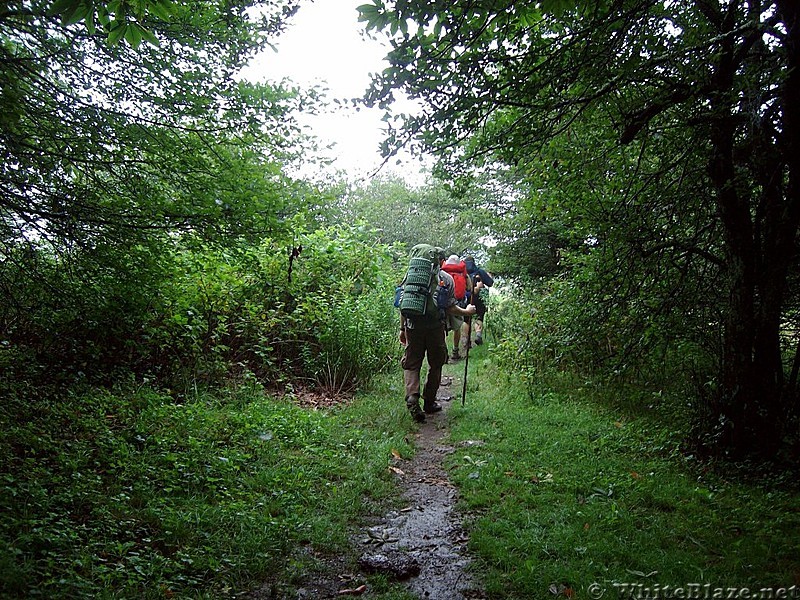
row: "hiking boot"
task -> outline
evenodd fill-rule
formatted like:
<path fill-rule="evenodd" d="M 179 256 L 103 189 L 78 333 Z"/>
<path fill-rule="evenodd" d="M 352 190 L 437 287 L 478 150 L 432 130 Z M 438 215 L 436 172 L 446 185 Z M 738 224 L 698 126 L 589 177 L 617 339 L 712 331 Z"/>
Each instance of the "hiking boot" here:
<path fill-rule="evenodd" d="M 420 423 L 425 421 L 425 415 L 420 407 L 418 395 L 414 395 L 406 397 L 406 403 L 409 411 L 412 417 L 415 421 Z"/>
<path fill-rule="evenodd" d="M 450 358 L 453 360 L 459 360 L 461 357 L 457 348 L 453 350 L 453 351 Z"/>
<path fill-rule="evenodd" d="M 481 334 L 477 334 L 475 339 L 474 341 L 475 345 L 481 345 L 483 342 L 482 336 Z"/>
<path fill-rule="evenodd" d="M 425 413 L 432 414 L 438 412 L 442 410 L 442 406 L 434 401 L 429 402 L 426 400 L 423 405 L 423 409 Z"/>

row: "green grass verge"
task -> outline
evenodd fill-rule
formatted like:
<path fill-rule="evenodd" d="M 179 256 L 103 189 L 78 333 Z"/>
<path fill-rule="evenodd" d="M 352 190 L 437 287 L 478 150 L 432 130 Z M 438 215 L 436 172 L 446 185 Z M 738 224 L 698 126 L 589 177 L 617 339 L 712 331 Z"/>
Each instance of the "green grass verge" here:
<path fill-rule="evenodd" d="M 414 429 L 402 400 L 401 375 L 382 377 L 349 405 L 315 412 L 245 387 L 218 394 L 200 394 L 179 404 L 147 388 L 117 393 L 97 391 L 31 404 L 9 400 L 0 407 L 0 596 L 7 598 L 226 598 L 267 582 L 284 591 L 318 566 L 314 557 L 350 553 L 348 534 L 363 514 L 382 514 L 397 491 L 387 467 L 393 450 L 412 455 L 406 436 Z M 450 419 L 456 451 L 447 464 L 459 488 L 479 572 L 491 598 L 596 598 L 595 582 L 607 597 L 667 597 L 663 587 L 682 587 L 690 597 L 721 597 L 717 588 L 787 588 L 800 582 L 800 507 L 795 480 L 723 476 L 680 452 L 681 415 L 659 395 L 632 389 L 618 390 L 565 374 L 554 374 L 530 386 L 500 372 L 490 362 L 485 345 L 472 351 L 466 407 L 460 407 L 460 386 L 455 387 Z M 377 577 L 370 579 L 370 598 L 397 600 L 409 597 L 400 587 Z M 448 374 L 463 375 L 463 361 L 446 367 Z"/>
<path fill-rule="evenodd" d="M 396 489 L 387 468 L 393 448 L 407 455 L 413 451 L 403 439 L 413 426 L 402 402 L 401 385 L 393 378 L 377 379 L 370 392 L 360 395 L 349 405 L 326 411 L 303 410 L 288 400 L 275 400 L 255 388 L 241 388 L 224 393 L 202 394 L 180 403 L 146 388 L 119 393 L 94 391 L 62 399 L 27 403 L 8 401 L 0 409 L 0 596 L 7 598 L 225 598 L 270 581 L 275 589 L 286 589 L 302 572 L 316 568 L 314 555 L 347 552 L 349 528 L 365 513 L 379 511 L 390 502 Z M 376 597 L 400 598 L 394 587 L 375 580 Z"/>
<path fill-rule="evenodd" d="M 681 432 L 680 413 L 657 394 L 608 387 L 566 374 L 552 374 L 530 386 L 494 369 L 483 346 L 471 354 L 466 407 L 457 402 L 450 414 L 452 440 L 458 450 L 450 459 L 449 470 L 460 491 L 462 508 L 469 512 L 470 549 L 478 557 L 475 566 L 486 582 L 489 598 L 530 599 L 621 597 L 730 597 L 728 587 L 740 590 L 735 597 L 746 597 L 767 587 L 800 597 L 800 559 L 800 496 L 791 478 L 725 477 L 680 451 Z M 463 364 L 446 366 L 446 371 L 463 376 Z"/>

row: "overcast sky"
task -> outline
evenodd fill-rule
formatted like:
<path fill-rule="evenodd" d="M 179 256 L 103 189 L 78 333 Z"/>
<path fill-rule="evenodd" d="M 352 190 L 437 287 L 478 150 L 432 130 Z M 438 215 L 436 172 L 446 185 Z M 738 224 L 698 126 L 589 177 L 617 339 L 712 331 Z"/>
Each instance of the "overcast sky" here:
<path fill-rule="evenodd" d="M 259 80 L 279 80 L 286 77 L 301 85 L 324 84 L 330 89 L 330 97 L 346 99 L 361 97 L 368 86 L 370 73 L 381 71 L 387 64 L 382 60 L 388 49 L 380 42 L 361 35 L 363 24 L 358 22 L 357 7 L 368 0 L 306 0 L 293 18 L 286 32 L 274 42 L 279 52 L 268 50 L 254 60 L 245 72 L 247 78 Z M 335 158 L 335 166 L 345 171 L 354 179 L 372 172 L 382 163 L 378 147 L 382 137 L 381 110 L 358 110 L 333 107 L 330 112 L 320 115 L 303 117 L 302 122 L 310 126 L 314 134 L 326 143 L 334 142 L 336 146 L 332 153 Z M 419 163 L 407 159 L 402 166 L 395 166 L 395 158 L 387 168 L 408 175 L 416 171 Z"/>

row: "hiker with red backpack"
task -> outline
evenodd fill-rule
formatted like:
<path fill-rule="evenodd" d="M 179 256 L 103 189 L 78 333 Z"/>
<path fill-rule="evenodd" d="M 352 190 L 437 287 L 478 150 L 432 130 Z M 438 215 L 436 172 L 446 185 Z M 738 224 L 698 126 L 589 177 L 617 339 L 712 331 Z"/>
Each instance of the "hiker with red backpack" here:
<path fill-rule="evenodd" d="M 461 261 L 457 255 L 454 254 L 449 256 L 441 268 L 450 275 L 454 281 L 454 295 L 458 306 L 465 308 L 469 303 L 472 286 L 465 262 Z M 450 358 L 457 360 L 461 358 L 460 349 L 460 345 L 462 334 L 461 330 L 464 323 L 464 319 L 457 315 L 449 315 L 448 324 L 448 329 L 452 329 L 453 333 L 453 350 Z"/>

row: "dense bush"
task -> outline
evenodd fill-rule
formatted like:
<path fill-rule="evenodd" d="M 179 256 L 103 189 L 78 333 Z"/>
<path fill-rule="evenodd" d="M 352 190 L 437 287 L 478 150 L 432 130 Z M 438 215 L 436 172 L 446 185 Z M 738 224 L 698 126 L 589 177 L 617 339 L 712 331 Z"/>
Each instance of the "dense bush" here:
<path fill-rule="evenodd" d="M 81 277 L 81 257 L 73 257 L 68 269 L 64 263 L 39 251 L 36 257 L 36 277 L 30 285 L 21 287 L 3 311 L 0 363 L 5 367 L 2 387 L 10 394 L 28 392 L 32 378 L 37 384 L 109 383 L 127 375 L 158 381 L 170 388 L 185 389 L 197 384 L 215 384 L 232 376 L 256 377 L 270 385 L 294 379 L 339 390 L 353 388 L 366 381 L 397 353 L 391 294 L 393 275 L 390 248 L 376 244 L 370 231 L 363 228 L 333 227 L 316 231 L 295 233 L 296 247 L 302 249 L 293 261 L 290 280 L 290 250 L 284 241 L 266 239 L 259 245 L 241 248 L 179 242 L 163 245 L 159 255 L 141 248 L 130 256 L 126 270 L 108 270 Z M 5 280 L 13 279 L 12 270 L 26 265 L 3 264 Z"/>
<path fill-rule="evenodd" d="M 527 287 L 517 286 L 496 298 L 490 313 L 491 325 L 499 338 L 498 353 L 506 367 L 520 372 L 532 380 L 540 372 L 553 368 L 590 373 L 594 376 L 638 381 L 643 384 L 661 386 L 669 382 L 676 383 L 676 374 L 682 385 L 707 382 L 711 357 L 709 351 L 693 337 L 691 328 L 693 319 L 679 313 L 662 314 L 638 297 L 622 298 L 622 293 L 610 293 L 600 281 L 580 272 L 573 272 Z M 679 327 L 675 319 L 683 319 Z"/>

